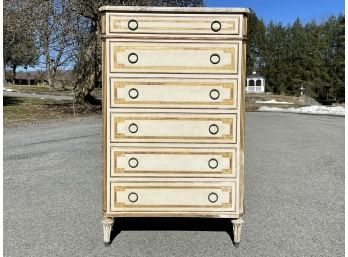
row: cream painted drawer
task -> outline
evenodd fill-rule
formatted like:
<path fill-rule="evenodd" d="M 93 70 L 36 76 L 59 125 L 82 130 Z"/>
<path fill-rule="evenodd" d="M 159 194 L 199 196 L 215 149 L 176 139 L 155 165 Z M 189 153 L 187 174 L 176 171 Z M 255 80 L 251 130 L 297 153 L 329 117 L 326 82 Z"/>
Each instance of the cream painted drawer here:
<path fill-rule="evenodd" d="M 164 113 L 120 113 L 110 112 L 111 126 L 111 142 L 188 142 L 211 143 L 237 143 L 237 114 L 186 114 Z"/>
<path fill-rule="evenodd" d="M 236 212 L 236 182 L 233 181 L 229 182 L 187 183 L 179 182 L 175 183 L 171 182 L 149 182 L 143 183 L 134 183 L 119 182 L 117 183 L 111 182 L 110 210 L 115 212 L 130 211 L 178 211 L 223 211 Z"/>
<path fill-rule="evenodd" d="M 110 72 L 125 72 L 180 73 L 195 73 L 234 74 L 238 74 L 238 56 L 239 46 L 238 42 L 230 43 L 215 42 L 213 43 L 191 42 L 166 42 L 150 41 L 138 42 L 110 41 Z"/>
<path fill-rule="evenodd" d="M 237 108 L 238 83 L 238 79 L 193 79 L 171 78 L 111 78 L 111 100 L 111 107 L 156 107 L 161 108 L 165 107 L 184 108 L 229 108 L 233 109 Z"/>
<path fill-rule="evenodd" d="M 202 148 L 198 149 L 176 148 L 151 148 L 129 147 L 111 147 L 111 177 L 124 176 L 174 176 L 197 177 L 236 177 L 237 171 L 237 148 L 225 149 L 220 149 Z"/>
<path fill-rule="evenodd" d="M 108 33 L 121 35 L 125 33 L 128 37 L 133 35 L 146 34 L 146 36 L 162 36 L 162 37 L 175 35 L 179 34 L 184 35 L 188 35 L 192 37 L 195 35 L 212 35 L 210 36 L 233 35 L 235 36 L 240 34 L 240 15 L 229 15 L 217 14 L 213 15 L 209 14 L 201 14 L 197 15 L 187 14 L 153 14 L 149 13 L 140 15 L 132 13 L 116 13 L 109 15 L 109 29 Z"/>

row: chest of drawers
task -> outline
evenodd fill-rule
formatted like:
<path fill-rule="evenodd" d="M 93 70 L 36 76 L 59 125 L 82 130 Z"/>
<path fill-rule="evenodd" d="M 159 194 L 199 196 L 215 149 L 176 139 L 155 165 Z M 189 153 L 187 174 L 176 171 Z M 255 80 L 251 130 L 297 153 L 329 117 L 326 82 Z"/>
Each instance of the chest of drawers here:
<path fill-rule="evenodd" d="M 119 217 L 198 217 L 231 219 L 235 245 L 239 244 L 242 224 L 244 187 L 244 92 L 246 59 L 247 18 L 248 9 L 240 8 L 173 8 L 151 7 L 118 7 L 106 6 L 101 8 L 103 89 L 103 154 L 102 197 L 104 241 L 107 246 L 110 242 L 110 233 L 115 220 Z"/>

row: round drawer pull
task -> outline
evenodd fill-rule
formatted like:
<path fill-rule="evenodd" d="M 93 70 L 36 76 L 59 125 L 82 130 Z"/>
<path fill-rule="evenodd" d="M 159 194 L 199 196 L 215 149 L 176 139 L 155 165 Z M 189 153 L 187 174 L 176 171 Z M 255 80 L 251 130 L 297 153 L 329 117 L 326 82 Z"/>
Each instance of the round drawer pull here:
<path fill-rule="evenodd" d="M 128 163 L 129 167 L 134 168 L 136 168 L 137 167 L 139 163 L 137 159 L 133 157 L 129 159 Z"/>
<path fill-rule="evenodd" d="M 128 93 L 129 97 L 132 99 L 136 99 L 139 95 L 139 93 L 137 89 L 133 88 L 131 88 Z"/>
<path fill-rule="evenodd" d="M 215 124 L 213 124 L 209 126 L 209 132 L 213 135 L 217 134 L 219 131 L 219 127 Z"/>
<path fill-rule="evenodd" d="M 213 64 L 218 64 L 220 61 L 220 56 L 217 54 L 212 54 L 210 57 L 210 62 Z"/>
<path fill-rule="evenodd" d="M 221 27 L 221 23 L 220 22 L 215 20 L 215 22 L 214 20 L 211 24 L 211 29 L 215 32 L 216 32 L 220 31 Z"/>
<path fill-rule="evenodd" d="M 134 123 L 133 123 L 129 125 L 128 129 L 130 133 L 136 133 L 138 130 L 138 126 Z"/>
<path fill-rule="evenodd" d="M 133 192 L 131 192 L 130 194 L 129 192 L 128 199 L 129 201 L 133 203 L 137 201 L 138 200 L 138 196 L 137 193 Z"/>
<path fill-rule="evenodd" d="M 218 90 L 214 89 L 212 91 L 211 89 L 209 96 L 210 94 L 210 98 L 213 100 L 217 100 L 220 96 L 220 92 Z"/>
<path fill-rule="evenodd" d="M 128 56 L 128 61 L 133 64 L 137 62 L 138 61 L 138 57 L 136 53 L 130 53 Z"/>
<path fill-rule="evenodd" d="M 208 162 L 208 166 L 212 169 L 214 169 L 218 167 L 218 161 L 214 158 L 210 159 Z"/>
<path fill-rule="evenodd" d="M 129 21 L 128 24 L 128 28 L 133 31 L 135 31 L 138 27 L 138 22 L 135 20 L 133 19 Z"/>
<path fill-rule="evenodd" d="M 210 193 L 208 196 L 208 200 L 212 203 L 213 203 L 217 202 L 218 198 L 218 195 L 217 194 L 213 192 L 214 193 Z"/>

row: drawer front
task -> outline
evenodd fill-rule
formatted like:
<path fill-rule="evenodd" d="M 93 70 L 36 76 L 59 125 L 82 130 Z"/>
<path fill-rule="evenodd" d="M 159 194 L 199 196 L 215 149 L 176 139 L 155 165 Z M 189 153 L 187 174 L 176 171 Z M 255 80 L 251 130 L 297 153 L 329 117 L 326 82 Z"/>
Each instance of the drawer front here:
<path fill-rule="evenodd" d="M 118 42 L 112 41 L 110 44 L 111 57 L 110 64 L 110 72 L 132 72 L 173 73 L 201 73 L 238 74 L 238 43 L 229 43 L 229 44 L 217 42 L 211 43 L 155 42 Z"/>
<path fill-rule="evenodd" d="M 238 83 L 237 79 L 188 79 L 166 78 L 111 78 L 111 107 L 157 107 L 161 108 L 165 107 L 184 108 L 190 107 L 199 108 L 229 108 L 233 109 L 237 108 Z"/>
<path fill-rule="evenodd" d="M 236 177 L 237 163 L 236 148 L 226 149 L 188 149 L 176 148 L 172 149 L 164 148 L 138 148 L 119 148 L 111 147 L 111 177 L 122 176 L 174 176 L 197 177 Z"/>
<path fill-rule="evenodd" d="M 236 182 L 197 183 L 175 183 L 171 182 L 167 183 L 162 182 L 136 183 L 111 182 L 110 210 L 115 212 L 120 211 L 184 211 L 236 211 Z"/>
<path fill-rule="evenodd" d="M 239 30 L 240 16 L 236 15 L 194 15 L 172 14 L 161 15 L 151 14 L 141 14 L 141 16 L 133 13 L 131 14 L 123 13 L 125 14 L 110 14 L 109 19 L 109 34 L 127 34 L 127 36 L 141 34 L 152 34 L 149 36 L 162 36 L 180 34 L 192 36 L 193 35 L 233 35 L 235 36 L 240 34 Z"/>
<path fill-rule="evenodd" d="M 237 114 L 218 114 L 212 115 L 198 114 L 194 115 L 190 114 L 156 114 L 144 113 L 114 113 L 111 114 L 111 142 L 190 142 L 213 143 L 237 143 L 237 128 L 236 124 Z"/>

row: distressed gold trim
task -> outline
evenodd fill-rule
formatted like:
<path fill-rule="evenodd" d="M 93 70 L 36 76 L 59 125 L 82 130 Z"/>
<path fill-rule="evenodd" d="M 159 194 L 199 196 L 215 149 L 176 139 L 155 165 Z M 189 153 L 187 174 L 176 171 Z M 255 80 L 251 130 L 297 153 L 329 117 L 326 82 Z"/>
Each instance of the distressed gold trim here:
<path fill-rule="evenodd" d="M 210 47 L 190 46 L 178 47 L 172 42 L 167 45 L 160 46 L 153 44 L 148 46 L 140 45 L 131 45 L 121 46 L 119 42 L 116 46 L 114 42 L 110 42 L 112 50 L 112 67 L 111 72 L 119 71 L 123 69 L 138 70 L 159 70 L 157 71 L 169 70 L 173 71 L 180 70 L 205 70 L 214 71 L 219 70 L 237 72 L 237 68 L 236 66 L 238 62 L 237 53 L 238 55 L 238 44 L 232 44 L 231 43 L 231 47 L 222 47 L 220 48 L 216 47 L 214 48 Z M 194 50 L 197 54 L 201 51 L 223 51 L 223 53 L 232 55 L 230 57 L 231 63 L 223 66 L 218 65 L 214 65 L 207 61 L 207 65 L 202 67 L 203 66 L 192 66 L 192 67 L 183 65 L 177 66 L 153 66 L 149 65 L 145 66 L 140 66 L 132 64 L 120 63 L 117 62 L 117 55 L 121 54 L 125 55 L 126 50 L 134 52 L 138 50 L 144 50 L 156 52 L 156 50 L 163 50 L 172 51 L 179 50 L 183 51 L 188 50 Z M 219 57 L 223 59 L 223 56 Z M 124 60 L 127 58 L 123 58 Z"/>
<path fill-rule="evenodd" d="M 144 16 L 114 15 L 109 15 L 109 25 L 110 23 L 109 33 L 116 33 L 120 30 L 130 33 L 141 33 L 145 30 L 150 32 L 155 31 L 162 31 L 166 33 L 169 31 L 176 31 L 181 32 L 192 31 L 191 34 L 199 34 L 193 31 L 200 31 L 205 32 L 205 34 L 221 35 L 222 34 L 239 35 L 239 28 L 240 18 L 237 16 L 213 16 L 209 17 L 181 16 L 171 16 L 165 17 L 149 15 Z M 210 27 L 204 24 L 209 24 L 215 20 L 219 20 L 224 27 L 218 32 L 213 32 Z M 127 25 L 130 19 L 136 19 L 138 23 L 141 23 L 141 27 L 134 31 L 130 31 Z M 202 24 L 202 27 L 188 27 L 187 24 Z M 160 26 L 164 23 L 169 23 L 177 25 L 175 26 Z M 158 27 L 151 26 L 145 23 L 156 23 Z"/>
<path fill-rule="evenodd" d="M 111 18 L 112 22 L 109 24 L 112 24 L 110 29 L 112 30 L 113 29 L 117 29 L 121 28 L 121 22 L 123 21 Z M 125 27 L 124 29 L 126 29 Z"/>
<path fill-rule="evenodd" d="M 209 211 L 211 210 L 203 211 L 183 211 L 185 210 L 177 211 L 172 211 L 166 210 L 166 212 L 162 211 L 156 211 L 132 210 L 130 211 L 117 211 L 109 212 L 107 213 L 108 217 L 184 217 L 182 218 L 188 217 L 192 217 L 215 218 L 238 218 L 242 216 L 242 214 L 235 213 L 237 212 L 235 211 Z"/>
<path fill-rule="evenodd" d="M 146 151 L 147 152 L 141 151 L 134 151 L 130 152 L 118 151 L 112 151 L 114 155 L 114 165 L 111 170 L 111 174 L 124 173 L 154 173 L 160 174 L 164 173 L 187 174 L 231 174 L 235 171 L 236 167 L 235 162 L 235 156 L 236 150 L 233 150 L 233 152 L 168 152 Z M 229 159 L 229 166 L 227 169 L 225 168 L 220 171 L 209 170 L 205 171 L 193 170 L 188 171 L 182 170 L 160 170 L 162 171 L 156 170 L 132 170 L 124 168 L 118 168 L 117 162 L 117 158 L 123 157 L 127 154 L 132 155 L 137 155 L 139 154 L 144 155 L 148 154 L 169 155 L 175 154 L 178 155 L 214 155 L 212 156 L 219 155 L 224 159 Z M 234 170 L 233 168 L 234 165 Z"/>
<path fill-rule="evenodd" d="M 245 130 L 244 132 L 245 126 L 245 94 L 246 72 L 246 54 L 247 50 L 246 47 L 246 43 L 243 43 L 242 54 L 242 68 L 241 79 L 242 77 L 241 85 L 240 106 L 240 124 L 239 122 L 240 129 L 239 152 L 240 160 L 239 158 L 240 168 L 238 172 L 239 174 L 239 207 L 238 205 L 239 212 L 244 213 L 244 152 Z"/>
<path fill-rule="evenodd" d="M 215 186 L 127 186 L 122 186 L 114 185 L 113 189 L 114 195 L 114 208 L 232 208 L 232 186 L 229 187 L 225 186 L 219 186 L 221 187 Z M 163 204 L 159 205 L 144 205 L 128 204 L 124 202 L 117 202 L 117 192 L 123 192 L 127 189 L 131 190 L 136 189 L 204 189 L 221 190 L 221 192 L 227 192 L 229 196 L 229 202 L 225 203 L 221 203 L 220 205 L 193 205 L 195 204 L 187 205 L 167 205 Z"/>
<path fill-rule="evenodd" d="M 125 81 L 118 80 L 113 82 L 113 93 L 114 91 L 113 105 L 122 104 L 178 104 L 201 105 L 231 105 L 236 106 L 236 101 L 237 95 L 235 95 L 235 91 L 237 87 L 237 80 L 229 83 L 205 82 L 147 82 Z M 137 99 L 127 100 L 123 98 L 118 97 L 117 90 L 127 86 L 133 87 L 140 86 L 156 86 L 161 87 L 172 86 L 185 87 L 206 86 L 220 88 L 230 89 L 230 99 L 224 99 L 221 101 L 214 100 L 208 101 L 194 101 L 196 102 L 188 101 L 160 101 L 156 100 L 150 101 L 151 100 L 143 101 Z"/>
<path fill-rule="evenodd" d="M 235 139 L 236 135 L 236 130 L 233 129 L 234 124 L 233 119 L 229 118 L 186 118 L 182 117 L 178 118 L 174 117 L 119 117 L 113 117 L 114 128 L 114 132 L 112 140 L 119 139 L 133 138 L 142 139 L 214 139 L 231 140 Z M 162 120 L 160 121 L 169 120 L 179 120 L 202 121 L 219 121 L 225 124 L 230 125 L 230 134 L 223 134 L 219 137 L 214 135 L 210 136 L 147 136 L 127 135 L 124 133 L 119 133 L 117 130 L 117 123 L 123 123 L 127 120 L 135 121 L 144 120 Z M 238 114 L 234 114 L 235 118 Z"/>
<path fill-rule="evenodd" d="M 154 31 L 158 30 L 159 31 L 165 30 L 166 31 L 170 30 L 181 31 L 187 31 L 191 30 L 198 31 L 206 31 L 212 34 L 216 33 L 216 34 L 220 32 L 215 32 L 211 31 L 210 26 L 206 27 L 184 27 L 160 27 L 162 26 L 154 27 L 146 27 L 142 26 L 142 29 Z M 116 19 L 112 19 L 112 27 L 110 31 L 111 32 L 117 32 L 118 29 L 129 31 L 129 33 L 133 33 L 127 28 L 129 27 L 123 26 L 122 28 L 121 24 L 122 20 L 121 19 L 117 20 Z M 192 23 L 197 23 L 197 21 L 187 20 L 188 21 L 162 20 L 156 20 L 156 22 L 164 22 L 181 24 Z M 226 21 L 224 22 L 220 22 L 226 24 L 226 27 L 223 29 L 228 29 L 235 30 L 236 26 L 236 22 L 234 21 Z M 212 21 L 203 20 L 199 22 L 201 23 L 205 23 L 210 24 Z M 142 24 L 148 22 L 152 22 L 154 21 L 148 20 L 141 20 Z M 238 32 L 236 33 L 228 33 L 231 34 L 238 34 Z M 140 19 L 136 21 L 140 22 Z"/>
<path fill-rule="evenodd" d="M 244 16 L 243 19 L 243 30 L 242 35 L 245 37 L 247 37 L 247 22 L 248 20 L 246 16 Z"/>
<path fill-rule="evenodd" d="M 101 24 L 101 34 L 105 34 L 106 32 L 106 15 L 105 13 L 101 15 L 101 22 L 100 20 Z"/>
<path fill-rule="evenodd" d="M 107 93 L 106 94 L 107 86 L 107 82 L 106 75 L 107 77 L 106 66 L 106 48 L 107 46 L 105 41 L 102 41 L 102 207 L 103 211 L 106 211 L 107 207 L 107 195 L 106 197 L 107 191 L 106 193 L 107 187 L 107 144 L 106 140 L 107 134 Z"/>

